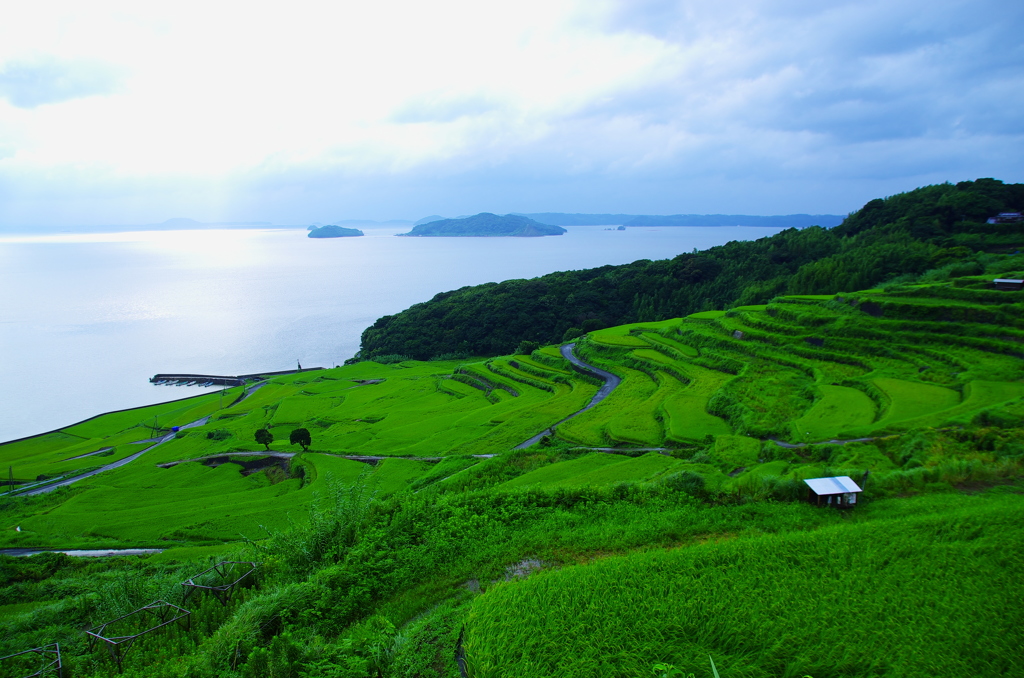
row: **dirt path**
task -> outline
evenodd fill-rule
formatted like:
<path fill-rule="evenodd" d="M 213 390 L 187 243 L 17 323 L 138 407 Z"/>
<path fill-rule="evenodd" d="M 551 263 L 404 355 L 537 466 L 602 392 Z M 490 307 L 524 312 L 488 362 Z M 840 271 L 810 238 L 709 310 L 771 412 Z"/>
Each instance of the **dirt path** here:
<path fill-rule="evenodd" d="M 588 364 L 578 359 L 573 353 L 575 343 L 570 343 L 560 347 L 560 354 L 582 372 L 603 379 L 604 383 L 589 403 L 583 408 L 559 421 L 555 424 L 513 448 L 516 449 L 524 449 L 537 443 L 545 436 L 553 435 L 555 430 L 558 425 L 592 408 L 608 396 L 621 382 L 621 378 L 614 374 Z"/>
<path fill-rule="evenodd" d="M 832 439 L 827 441 L 806 443 L 805 442 L 797 443 L 789 443 L 773 438 L 767 438 L 772 442 L 781 447 L 789 449 L 796 449 L 812 445 L 818 445 L 835 444 L 842 445 L 855 442 L 868 442 L 876 439 L 872 437 L 863 437 L 865 438 L 845 439 Z"/>
<path fill-rule="evenodd" d="M 46 552 L 62 553 L 74 557 L 109 557 L 122 556 L 143 555 L 163 552 L 164 549 L 141 548 L 129 549 L 46 549 L 24 548 L 5 548 L 0 550 L 0 554 L 18 557 L 29 556 Z"/>

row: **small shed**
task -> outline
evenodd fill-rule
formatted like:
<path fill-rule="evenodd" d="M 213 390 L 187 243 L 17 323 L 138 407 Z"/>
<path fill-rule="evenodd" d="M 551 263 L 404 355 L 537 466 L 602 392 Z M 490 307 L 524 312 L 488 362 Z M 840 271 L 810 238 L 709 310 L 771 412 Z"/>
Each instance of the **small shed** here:
<path fill-rule="evenodd" d="M 808 500 L 817 506 L 828 505 L 837 508 L 853 508 L 857 502 L 857 494 L 863 491 L 848 475 L 840 477 L 833 477 L 806 479 L 803 481 L 809 486 Z"/>
<path fill-rule="evenodd" d="M 1020 212 L 1003 212 L 994 217 L 987 219 L 987 223 L 992 224 L 1017 223 L 1024 221 L 1024 215 Z"/>
<path fill-rule="evenodd" d="M 1018 291 L 1024 289 L 1024 279 L 1016 279 L 998 278 L 993 280 L 995 288 L 999 290 L 1003 290 Z"/>

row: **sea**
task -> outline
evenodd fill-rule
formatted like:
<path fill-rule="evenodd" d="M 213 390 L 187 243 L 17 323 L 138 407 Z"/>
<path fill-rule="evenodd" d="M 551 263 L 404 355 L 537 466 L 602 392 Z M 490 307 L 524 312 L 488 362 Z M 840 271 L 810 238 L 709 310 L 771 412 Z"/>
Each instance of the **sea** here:
<path fill-rule="evenodd" d="M 163 402 L 208 392 L 201 387 L 151 385 L 149 378 L 158 373 L 232 375 L 341 364 L 358 351 L 361 332 L 382 315 L 393 314 L 442 292 L 465 286 L 647 259 L 663 259 L 736 240 L 751 240 L 772 235 L 780 229 L 765 227 L 649 227 L 569 226 L 565 235 L 534 238 L 395 238 L 406 227 L 367 228 L 363 237 L 312 240 L 303 229 L 289 228 L 157 231 L 0 236 L 0 437 L 3 442 L 63 427 L 104 412 Z"/>

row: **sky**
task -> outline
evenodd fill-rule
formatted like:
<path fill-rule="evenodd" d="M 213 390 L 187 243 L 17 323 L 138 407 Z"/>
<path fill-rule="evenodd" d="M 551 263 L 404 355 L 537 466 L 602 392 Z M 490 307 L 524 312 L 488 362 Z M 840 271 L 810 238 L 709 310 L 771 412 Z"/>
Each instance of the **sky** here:
<path fill-rule="evenodd" d="M 1024 182 L 1024 3 L 1001 0 L 767 1 L 559 0 L 303 1 L 35 2 L 6 7 L 0 27 L 0 228 L 149 223 L 180 216 L 205 221 L 267 221 L 279 224 L 327 223 L 344 219 L 400 219 L 494 212 L 728 213 L 732 214 L 849 213 L 869 200 L 933 183 L 988 177 Z"/>

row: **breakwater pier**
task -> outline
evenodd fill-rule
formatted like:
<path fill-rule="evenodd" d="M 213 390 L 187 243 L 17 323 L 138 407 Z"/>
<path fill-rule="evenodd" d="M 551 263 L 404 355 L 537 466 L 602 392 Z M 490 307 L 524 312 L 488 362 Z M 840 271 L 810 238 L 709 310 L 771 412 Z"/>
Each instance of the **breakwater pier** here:
<path fill-rule="evenodd" d="M 325 369 L 321 367 L 313 367 L 290 370 L 255 373 L 231 376 L 182 373 L 162 373 L 154 375 L 149 381 L 155 385 L 167 385 L 236 386 L 266 379 L 275 376 L 315 371 Z"/>

